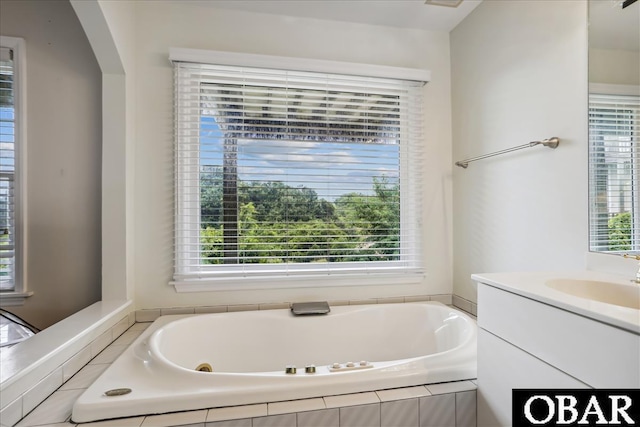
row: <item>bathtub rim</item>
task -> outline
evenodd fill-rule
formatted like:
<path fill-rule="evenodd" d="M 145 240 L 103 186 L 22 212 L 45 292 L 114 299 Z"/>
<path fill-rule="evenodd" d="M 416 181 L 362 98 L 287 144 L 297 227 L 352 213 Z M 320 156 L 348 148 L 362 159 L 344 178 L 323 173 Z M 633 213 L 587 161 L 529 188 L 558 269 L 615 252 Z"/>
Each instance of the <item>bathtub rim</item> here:
<path fill-rule="evenodd" d="M 158 348 L 160 344 L 157 338 L 163 328 L 170 324 L 178 322 L 187 322 L 196 316 L 202 318 L 210 316 L 232 315 L 241 315 L 254 312 L 248 310 L 247 312 L 217 313 L 213 313 L 189 315 L 177 315 L 175 319 L 169 320 L 152 330 L 148 337 L 149 349 L 153 356 L 165 364 L 167 368 L 175 370 L 184 374 L 188 373 L 203 376 L 226 376 L 230 377 L 239 376 L 263 376 L 290 377 L 281 370 L 271 371 L 230 372 L 226 371 L 207 373 L 209 372 L 199 372 L 181 365 L 171 360 L 163 354 L 162 350 Z M 469 315 L 456 307 L 452 307 L 436 301 L 425 301 L 410 304 L 424 305 L 436 307 L 440 310 L 454 310 L 466 323 L 472 327 L 472 330 L 467 333 L 464 339 L 455 346 L 446 350 L 430 354 L 398 359 L 374 361 L 376 365 L 372 369 L 384 368 L 396 364 L 409 363 L 427 356 L 438 355 L 445 355 L 450 354 L 469 344 L 473 340 L 477 337 L 477 328 L 476 321 Z M 341 306 L 341 308 L 348 307 L 353 307 L 354 309 L 373 308 L 383 306 L 395 306 L 399 304 L 390 302 L 389 304 L 365 304 L 354 306 Z M 343 372 L 335 372 L 328 374 L 330 375 L 354 373 L 358 371 L 347 371 Z M 275 312 L 288 312 L 288 309 L 272 310 Z M 328 373 L 316 372 L 316 375 L 324 375 Z M 319 369 L 327 365 L 317 365 L 316 368 Z"/>
<path fill-rule="evenodd" d="M 472 339 L 463 346 L 464 352 L 453 352 L 462 346 L 447 351 L 430 355 L 434 358 L 451 359 L 447 353 L 451 352 L 456 364 L 434 371 L 425 379 L 426 374 L 409 371 L 409 375 L 398 375 L 391 380 L 387 379 L 384 385 L 379 385 L 380 380 L 376 378 L 358 382 L 355 388 L 350 381 L 342 381 L 339 385 L 331 384 L 331 388 L 335 390 L 329 393 L 319 393 L 314 389 L 312 393 L 301 393 L 296 389 L 289 390 L 278 383 L 271 395 L 277 394 L 277 398 L 254 400 L 245 398 L 246 390 L 240 389 L 225 391 L 224 399 L 212 404 L 212 397 L 208 394 L 207 404 L 196 402 L 190 391 L 179 390 L 171 382 L 172 378 L 184 376 L 185 372 L 180 372 L 162 367 L 161 372 L 167 375 L 162 378 L 164 382 L 162 390 L 152 387 L 147 390 L 143 387 L 142 392 L 150 391 L 151 396 L 122 402 L 115 416 L 111 405 L 105 405 L 100 392 L 96 393 L 96 385 L 102 385 L 101 380 L 110 371 L 111 367 L 101 374 L 94 382 L 74 403 L 71 418 L 75 423 L 81 423 L 118 418 L 235 406 L 269 403 L 383 390 L 475 379 L 477 375 L 477 351 L 476 347 L 477 331 L 477 324 L 473 317 L 459 309 L 435 301 L 410 303 L 415 304 L 437 305 L 463 316 L 473 326 Z M 179 319 L 202 315 L 184 314 L 162 316 L 155 321 L 113 362 L 112 366 L 125 363 L 119 361 L 126 355 L 140 359 L 141 344 L 157 330 L 166 324 Z M 229 373 L 224 375 L 236 382 L 238 378 L 247 378 L 252 381 L 261 377 L 251 373 Z M 160 406 L 156 401 L 159 390 L 162 394 L 158 397 L 166 399 L 168 393 L 172 398 L 159 410 L 152 409 Z M 150 409 L 139 410 L 137 405 L 150 404 Z M 351 377 L 349 372 L 338 373 L 342 379 Z M 193 370 L 186 369 L 189 375 L 199 375 L 203 374 Z M 424 357 L 417 357 L 415 362 L 424 361 Z M 273 381 L 273 377 L 264 377 L 268 381 Z M 387 304 L 369 304 L 374 307 Z M 102 392 L 109 388 L 101 387 Z M 330 375 L 326 378 L 338 378 Z M 451 375 L 452 370 L 458 375 Z M 202 400 L 202 395 L 197 396 Z"/>

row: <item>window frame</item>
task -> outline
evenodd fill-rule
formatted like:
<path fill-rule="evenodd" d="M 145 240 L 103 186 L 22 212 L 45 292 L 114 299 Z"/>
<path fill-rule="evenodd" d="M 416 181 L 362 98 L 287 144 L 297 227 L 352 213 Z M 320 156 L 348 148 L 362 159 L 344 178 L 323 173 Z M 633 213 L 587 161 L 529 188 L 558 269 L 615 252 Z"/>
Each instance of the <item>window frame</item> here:
<path fill-rule="evenodd" d="M 266 264 L 259 264 L 261 272 L 252 274 L 250 266 L 244 265 L 242 274 L 234 273 L 234 266 L 227 268 L 223 265 L 212 265 L 210 270 L 216 273 L 201 274 L 178 271 L 179 262 L 199 266 L 199 262 L 194 260 L 187 262 L 187 256 L 178 250 L 178 246 L 194 248 L 199 245 L 200 234 L 192 231 L 184 234 L 179 234 L 181 220 L 199 222 L 200 191 L 184 184 L 190 180 L 196 180 L 199 173 L 199 155 L 176 157 L 176 169 L 182 168 L 181 175 L 187 174 L 189 178 L 181 179 L 176 172 L 175 183 L 175 195 L 176 235 L 174 280 L 170 282 L 178 292 L 192 292 L 212 290 L 263 289 L 353 285 L 372 285 L 389 284 L 391 279 L 394 284 L 418 283 L 423 280 L 422 255 L 417 255 L 418 260 L 410 267 L 405 266 L 385 271 L 363 270 L 359 273 L 352 272 L 344 276 L 337 274 L 327 275 L 322 267 L 317 265 L 287 264 L 288 273 L 284 275 L 276 275 L 264 274 Z M 171 58 L 172 62 L 193 62 L 205 64 L 252 66 L 285 70 L 308 71 L 325 73 L 329 64 L 333 70 L 330 74 L 342 74 L 353 75 L 349 70 L 354 64 L 299 60 L 289 58 L 236 54 L 180 49 L 172 49 Z M 420 183 L 407 179 L 410 175 L 406 166 L 411 160 L 407 151 L 407 144 L 399 144 L 400 158 L 399 172 L 401 181 L 407 183 L 401 187 L 400 207 L 401 219 L 400 239 L 406 238 L 407 233 L 403 225 L 408 220 L 420 223 L 420 214 L 407 209 L 407 200 L 420 194 Z M 429 80 L 429 73 L 423 70 L 398 69 L 394 71 L 412 77 L 403 79 L 415 81 L 418 75 L 423 84 Z M 176 105 L 176 111 L 180 108 L 190 109 L 199 107 L 200 100 L 198 94 L 194 94 L 190 105 Z M 388 78 L 391 67 L 372 66 L 370 70 L 374 75 L 381 72 Z M 391 263 L 407 264 L 407 261 L 384 261 L 386 267 Z M 199 139 L 198 130 L 187 138 Z M 277 264 L 270 266 L 276 270 L 283 270 L 282 265 Z M 368 262 L 373 268 L 377 262 Z M 360 69 L 362 64 L 356 64 L 355 68 Z M 401 76 L 391 77 L 402 81 Z M 334 268 L 340 263 L 331 263 Z M 178 136 L 176 131 L 176 144 L 178 144 Z"/>
<path fill-rule="evenodd" d="M 630 161 L 631 191 L 631 250 L 612 250 L 600 248 L 603 244 L 602 240 L 598 238 L 598 223 L 594 223 L 596 197 L 594 186 L 594 162 L 593 158 L 595 138 L 592 134 L 591 114 L 592 106 L 592 97 L 603 96 L 636 96 L 640 102 L 640 86 L 632 85 L 602 84 L 593 83 L 589 84 L 589 99 L 588 103 L 589 115 L 589 140 L 588 144 L 589 158 L 589 250 L 602 253 L 615 254 L 627 253 L 632 254 L 640 254 L 640 135 L 631 135 Z M 607 196 L 607 205 L 612 203 Z M 640 105 L 636 111 L 640 115 Z"/>
<path fill-rule="evenodd" d="M 23 38 L 4 36 L 0 36 L 0 46 L 13 50 L 14 60 L 14 80 L 13 84 L 14 96 L 14 130 L 15 134 L 14 141 L 15 170 L 14 175 L 14 216 L 15 220 L 14 243 L 14 285 L 12 290 L 0 291 L 0 306 L 12 306 L 23 305 L 26 298 L 34 294 L 27 289 L 26 253 L 27 241 L 26 212 L 27 164 L 26 160 L 27 144 L 26 73 L 26 44 Z"/>

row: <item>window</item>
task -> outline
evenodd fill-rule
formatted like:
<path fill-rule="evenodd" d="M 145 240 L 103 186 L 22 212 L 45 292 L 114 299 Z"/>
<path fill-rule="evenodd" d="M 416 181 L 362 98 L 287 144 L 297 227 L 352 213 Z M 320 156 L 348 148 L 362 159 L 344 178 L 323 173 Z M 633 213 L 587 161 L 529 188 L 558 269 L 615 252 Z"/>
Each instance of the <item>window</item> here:
<path fill-rule="evenodd" d="M 348 278 L 351 284 L 361 279 L 393 274 L 395 278 L 420 277 L 420 185 L 422 130 L 421 83 L 378 78 L 182 62 L 175 62 L 176 169 L 175 287 L 195 282 L 235 282 L 234 286 L 267 279 L 276 280 L 281 284 L 304 280 Z"/>
<path fill-rule="evenodd" d="M 640 132 L 640 96 L 634 95 L 593 94 L 589 95 L 589 140 L 590 152 L 589 156 L 590 190 L 590 250 L 602 252 L 640 252 L 640 194 L 639 189 L 640 153 L 638 136 Z"/>
<path fill-rule="evenodd" d="M 22 273 L 22 223 L 20 216 L 23 210 L 21 206 L 22 170 L 20 154 L 24 148 L 24 94 L 22 85 L 24 73 L 24 41 L 21 39 L 1 36 L 0 41 L 0 296 L 2 305 L 20 304 L 26 295 Z"/>

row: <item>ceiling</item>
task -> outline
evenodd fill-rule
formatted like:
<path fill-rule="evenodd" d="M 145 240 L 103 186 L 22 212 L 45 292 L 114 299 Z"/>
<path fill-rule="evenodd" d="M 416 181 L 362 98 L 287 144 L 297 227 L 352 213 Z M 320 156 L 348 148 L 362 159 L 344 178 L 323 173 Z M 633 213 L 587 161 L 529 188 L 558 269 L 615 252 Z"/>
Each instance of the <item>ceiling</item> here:
<path fill-rule="evenodd" d="M 456 8 L 425 4 L 425 0 L 182 0 L 180 2 L 198 4 L 204 6 L 280 15 L 338 21 L 437 31 L 450 31 L 480 4 L 482 0 L 465 0 Z"/>

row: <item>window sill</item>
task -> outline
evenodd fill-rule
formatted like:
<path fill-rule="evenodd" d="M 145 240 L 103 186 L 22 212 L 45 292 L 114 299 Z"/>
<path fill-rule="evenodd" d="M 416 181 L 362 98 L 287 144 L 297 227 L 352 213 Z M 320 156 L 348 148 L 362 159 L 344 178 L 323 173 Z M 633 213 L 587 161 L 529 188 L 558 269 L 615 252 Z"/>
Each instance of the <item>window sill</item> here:
<path fill-rule="evenodd" d="M 0 295 L 0 307 L 17 306 L 24 305 L 24 301 L 35 293 L 31 292 L 2 292 Z"/>
<path fill-rule="evenodd" d="M 363 275 L 321 276 L 257 277 L 250 278 L 244 277 L 218 279 L 206 278 L 198 278 L 173 281 L 169 283 L 174 286 L 177 293 L 192 292 L 225 291 L 302 288 L 313 287 L 379 286 L 384 285 L 413 284 L 421 283 L 425 276 L 422 270 L 407 274 L 377 274 Z"/>

